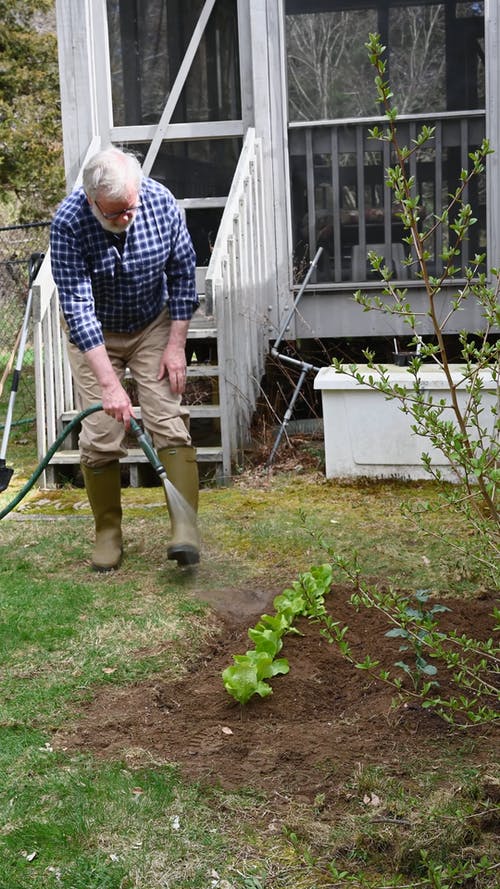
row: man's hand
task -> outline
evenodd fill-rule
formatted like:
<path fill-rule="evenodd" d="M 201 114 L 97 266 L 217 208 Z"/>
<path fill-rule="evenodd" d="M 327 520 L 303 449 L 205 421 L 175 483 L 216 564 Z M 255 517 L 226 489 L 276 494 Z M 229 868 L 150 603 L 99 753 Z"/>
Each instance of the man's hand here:
<path fill-rule="evenodd" d="M 119 422 L 123 422 L 127 431 L 130 429 L 130 419 L 133 415 L 132 404 L 128 395 L 120 382 L 107 353 L 105 346 L 100 346 L 86 352 L 85 356 L 90 367 L 97 379 L 101 389 L 103 409 L 106 414 L 113 417 Z"/>
<path fill-rule="evenodd" d="M 130 429 L 130 419 L 133 415 L 132 404 L 126 391 L 117 378 L 116 381 L 102 386 L 102 400 L 104 412 L 108 415 L 113 417 L 119 422 L 123 422 L 127 431 Z"/>
<path fill-rule="evenodd" d="M 186 363 L 185 346 L 189 325 L 189 321 L 172 321 L 168 343 L 162 355 L 157 379 L 160 380 L 167 376 L 171 389 L 174 394 L 183 394 L 186 386 Z"/>

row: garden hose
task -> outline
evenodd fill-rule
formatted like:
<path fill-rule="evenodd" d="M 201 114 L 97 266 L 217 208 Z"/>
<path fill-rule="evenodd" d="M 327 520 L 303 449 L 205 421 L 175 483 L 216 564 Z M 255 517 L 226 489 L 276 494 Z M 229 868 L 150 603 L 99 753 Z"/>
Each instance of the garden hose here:
<path fill-rule="evenodd" d="M 30 490 L 43 472 L 56 452 L 67 437 L 80 422 L 92 413 L 103 410 L 103 404 L 99 402 L 83 410 L 74 417 L 57 438 L 35 470 L 27 482 L 12 501 L 0 512 L 0 521 L 18 505 Z M 166 479 L 166 472 L 153 446 L 150 436 L 140 426 L 132 416 L 129 425 L 136 436 L 141 447 L 153 468 L 164 482 Z"/>
<path fill-rule="evenodd" d="M 21 426 L 30 425 L 36 422 L 36 416 L 20 419 L 11 423 L 11 428 L 15 428 Z M 6 424 L 0 424 L 0 431 L 2 431 L 6 428 Z"/>

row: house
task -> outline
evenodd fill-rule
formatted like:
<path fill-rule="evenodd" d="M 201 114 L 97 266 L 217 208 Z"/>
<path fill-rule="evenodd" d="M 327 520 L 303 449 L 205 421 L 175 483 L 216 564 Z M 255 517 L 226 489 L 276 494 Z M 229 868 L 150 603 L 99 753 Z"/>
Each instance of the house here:
<path fill-rule="evenodd" d="M 363 311 L 351 298 L 359 286 L 376 291 L 379 286 L 366 262 L 367 251 L 374 247 L 382 254 L 418 310 L 424 294 L 414 266 L 405 265 L 401 224 L 383 173 L 390 162 L 387 144 L 373 140 L 369 130 L 381 120 L 365 43 L 370 33 L 378 32 L 387 49 L 388 73 L 399 111 L 398 134 L 409 145 L 424 123 L 435 128 L 434 138 L 412 164 L 423 218 L 431 220 L 442 211 L 472 150 L 487 136 L 493 147 L 500 146 L 500 13 L 495 0 L 220 0 L 57 0 L 64 150 L 68 189 L 74 186 L 86 157 L 103 145 L 113 143 L 138 153 L 146 173 L 170 186 L 183 209 L 196 248 L 204 305 L 190 332 L 191 375 L 209 395 L 209 403 L 194 405 L 192 415 L 210 423 L 220 439 L 198 452 L 200 460 L 214 461 L 227 476 L 245 444 L 270 345 L 277 339 L 396 337 L 406 332 L 398 319 Z M 35 339 L 41 455 L 76 408 L 57 315 L 57 296 L 46 264 L 36 285 Z M 461 254 L 463 265 L 476 252 L 487 252 L 489 266 L 500 266 L 500 159 L 492 154 L 485 175 L 466 194 L 478 220 Z M 301 297 L 300 312 L 289 312 L 319 246 L 322 251 Z M 471 307 L 460 316 L 460 328 L 476 329 L 481 320 Z M 72 444 L 53 463 L 77 460 Z M 437 257 L 448 232 L 435 234 L 433 252 Z M 421 335 L 431 330 L 422 319 Z M 444 305 L 450 296 L 443 287 Z"/>

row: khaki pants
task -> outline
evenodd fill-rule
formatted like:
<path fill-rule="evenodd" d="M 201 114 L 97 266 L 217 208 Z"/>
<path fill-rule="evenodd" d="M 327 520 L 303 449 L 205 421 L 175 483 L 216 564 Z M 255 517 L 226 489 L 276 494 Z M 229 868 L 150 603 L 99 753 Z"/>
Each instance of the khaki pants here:
<path fill-rule="evenodd" d="M 105 333 L 105 345 L 110 359 L 119 379 L 123 381 L 125 369 L 129 368 L 137 386 L 138 398 L 144 425 L 152 437 L 156 449 L 174 446 L 191 446 L 189 430 L 189 409 L 181 404 L 181 396 L 173 395 L 167 379 L 157 380 L 161 357 L 167 343 L 170 324 L 168 312 L 164 311 L 149 325 L 141 331 L 131 334 Z M 126 455 L 127 450 L 124 444 L 125 430 L 123 424 L 101 411 L 92 414 L 83 420 L 79 442 L 81 461 L 89 466 L 98 467 Z M 68 342 L 68 354 L 75 386 L 78 410 L 81 410 L 101 400 L 101 390 L 80 349 Z"/>

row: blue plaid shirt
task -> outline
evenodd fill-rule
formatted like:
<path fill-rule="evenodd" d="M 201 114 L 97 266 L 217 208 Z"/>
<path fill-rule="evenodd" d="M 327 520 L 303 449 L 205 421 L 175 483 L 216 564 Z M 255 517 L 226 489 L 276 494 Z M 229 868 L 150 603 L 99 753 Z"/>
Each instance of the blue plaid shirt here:
<path fill-rule="evenodd" d="M 173 195 L 154 179 L 145 178 L 142 182 L 139 199 L 141 204 L 121 246 L 119 239 L 104 230 L 93 214 L 83 189 L 77 189 L 62 202 L 53 219 L 50 238 L 52 273 L 57 286 L 61 308 L 69 329 L 70 340 L 83 352 L 104 344 L 103 331 L 130 333 L 140 330 L 153 321 L 167 304 L 171 320 L 189 320 L 199 304 L 195 281 L 195 255 L 191 239 Z"/>

